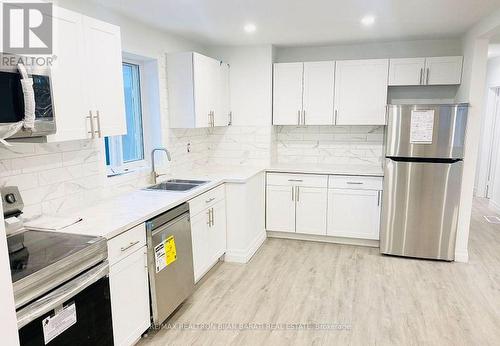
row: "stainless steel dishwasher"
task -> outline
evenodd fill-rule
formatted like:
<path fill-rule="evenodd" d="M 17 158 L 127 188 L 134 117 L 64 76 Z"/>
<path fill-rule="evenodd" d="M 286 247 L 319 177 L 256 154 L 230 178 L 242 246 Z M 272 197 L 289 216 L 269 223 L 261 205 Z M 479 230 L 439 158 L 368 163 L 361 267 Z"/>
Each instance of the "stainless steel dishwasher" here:
<path fill-rule="evenodd" d="M 146 222 L 148 257 L 148 266 L 150 286 L 153 325 L 159 326 L 194 290 L 194 283 L 193 262 L 189 208 L 189 204 L 185 203 Z"/>

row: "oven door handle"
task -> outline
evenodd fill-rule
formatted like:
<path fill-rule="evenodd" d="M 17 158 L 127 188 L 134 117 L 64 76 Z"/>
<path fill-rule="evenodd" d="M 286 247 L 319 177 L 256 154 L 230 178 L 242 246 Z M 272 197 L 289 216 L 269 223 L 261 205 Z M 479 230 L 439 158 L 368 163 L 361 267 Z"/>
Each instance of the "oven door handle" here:
<path fill-rule="evenodd" d="M 17 311 L 17 319 L 18 329 L 20 329 L 32 321 L 38 318 L 44 314 L 58 307 L 97 281 L 109 274 L 109 266 L 107 260 L 99 265 L 91 269 L 85 273 L 73 279 L 67 283 L 23 308 Z"/>

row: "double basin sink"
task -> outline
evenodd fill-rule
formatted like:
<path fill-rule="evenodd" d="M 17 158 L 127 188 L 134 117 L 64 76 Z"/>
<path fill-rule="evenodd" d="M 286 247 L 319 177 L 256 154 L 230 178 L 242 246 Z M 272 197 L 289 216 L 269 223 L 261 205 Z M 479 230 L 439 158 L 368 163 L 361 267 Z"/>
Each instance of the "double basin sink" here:
<path fill-rule="evenodd" d="M 146 190 L 154 190 L 173 191 L 177 191 L 181 192 L 188 191 L 206 183 L 209 181 L 193 180 L 176 179 L 172 179 L 167 181 L 154 185 L 147 187 Z"/>

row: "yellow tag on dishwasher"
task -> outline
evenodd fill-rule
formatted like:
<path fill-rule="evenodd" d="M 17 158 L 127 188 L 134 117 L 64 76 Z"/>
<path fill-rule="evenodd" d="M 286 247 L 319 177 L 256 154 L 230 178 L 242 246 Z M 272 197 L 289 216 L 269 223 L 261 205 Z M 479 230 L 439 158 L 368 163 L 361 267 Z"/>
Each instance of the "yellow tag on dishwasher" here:
<path fill-rule="evenodd" d="M 176 261 L 177 257 L 176 252 L 176 247 L 175 243 L 174 236 L 169 236 L 164 242 L 165 251 L 166 255 L 165 257 L 166 263 L 167 266 Z"/>

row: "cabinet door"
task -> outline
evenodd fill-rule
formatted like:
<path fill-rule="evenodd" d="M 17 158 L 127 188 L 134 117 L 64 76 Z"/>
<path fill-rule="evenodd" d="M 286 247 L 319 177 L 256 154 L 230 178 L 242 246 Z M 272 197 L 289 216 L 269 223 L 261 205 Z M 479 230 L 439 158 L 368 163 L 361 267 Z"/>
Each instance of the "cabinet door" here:
<path fill-rule="evenodd" d="M 381 195 L 381 191 L 371 190 L 341 189 L 329 189 L 328 196 L 328 213 L 327 234 L 331 236 L 379 240 L 379 236 Z"/>
<path fill-rule="evenodd" d="M 304 62 L 303 93 L 303 116 L 302 123 L 306 125 L 329 125 L 333 124 L 333 104 L 335 63 L 332 61 L 326 61 L 322 62 Z"/>
<path fill-rule="evenodd" d="M 193 253 L 193 259 L 194 279 L 196 283 L 200 278 L 205 274 L 208 269 L 209 265 L 208 254 L 208 220 L 209 222 L 208 213 L 208 209 L 199 213 L 191 218 L 192 249 Z"/>
<path fill-rule="evenodd" d="M 266 228 L 270 231 L 274 231 L 295 232 L 295 208 L 294 193 L 295 187 L 290 185 L 286 186 L 280 186 L 268 185 L 266 189 Z"/>
<path fill-rule="evenodd" d="M 425 58 L 406 58 L 402 59 L 390 59 L 389 74 L 389 80 L 388 84 L 391 86 L 403 86 L 420 85 L 424 83 Z"/>
<path fill-rule="evenodd" d="M 327 188 L 301 187 L 297 187 L 296 194 L 296 232 L 300 233 L 322 235 L 326 235 L 327 209 Z"/>
<path fill-rule="evenodd" d="M 206 56 L 197 53 L 193 53 L 193 68 L 194 90 L 195 113 L 196 121 L 196 127 L 211 127 L 212 125 L 211 113 L 218 111 L 218 102 L 219 102 L 217 89 L 219 88 L 219 62 L 216 60 Z"/>
<path fill-rule="evenodd" d="M 276 63 L 274 66 L 273 89 L 273 125 L 295 125 L 299 124 L 301 115 L 302 107 L 303 73 L 303 63 Z"/>
<path fill-rule="evenodd" d="M 426 58 L 426 85 L 447 85 L 460 84 L 461 82 L 462 68 L 462 64 L 463 56 L 453 56 L 449 57 L 434 57 Z"/>
<path fill-rule="evenodd" d="M 86 119 L 90 112 L 89 99 L 85 82 L 85 72 L 81 67 L 85 65 L 84 55 L 83 18 L 81 14 L 58 7 L 54 7 L 53 24 L 53 53 L 57 56 L 51 70 L 52 85 L 57 129 L 56 134 L 47 137 L 48 142 L 84 139 L 92 136 L 90 132 L 90 119 Z"/>
<path fill-rule="evenodd" d="M 145 246 L 110 267 L 109 278 L 111 299 L 114 345 L 125 346 L 133 345 L 150 326 L 150 312 L 147 264 L 147 251 Z"/>
<path fill-rule="evenodd" d="M 217 203 L 211 208 L 212 212 L 212 225 L 208 229 L 209 245 L 210 257 L 209 255 L 210 266 L 214 265 L 218 260 L 226 251 L 226 213 L 225 202 L 224 200 Z"/>
<path fill-rule="evenodd" d="M 99 118 L 96 125 L 101 131 L 101 137 L 106 136 L 123 135 L 127 133 L 124 99 L 121 41 L 120 27 L 85 16 L 83 17 L 87 62 L 87 84 L 91 94 L 91 106 L 89 107 Z"/>
<path fill-rule="evenodd" d="M 388 59 L 375 59 L 373 60 L 363 60 L 341 61 L 336 61 L 335 84 L 335 96 L 334 100 L 336 113 L 336 125 L 384 125 L 386 121 L 385 116 L 387 99 L 388 79 Z"/>
<path fill-rule="evenodd" d="M 218 106 L 215 112 L 214 126 L 228 126 L 229 122 L 230 104 L 230 66 L 226 63 L 221 63 L 217 69 L 218 81 Z"/>

